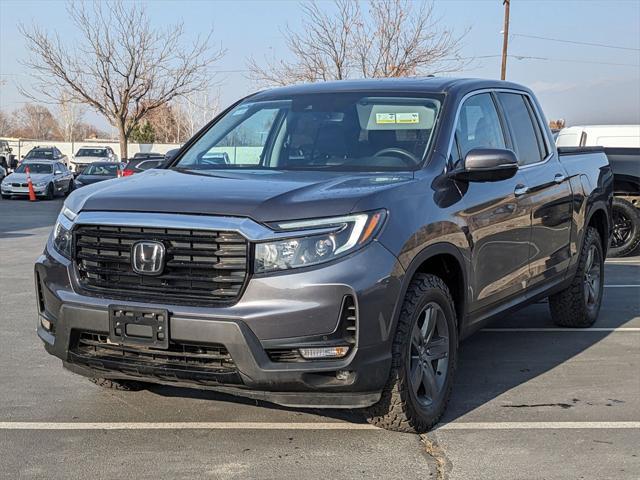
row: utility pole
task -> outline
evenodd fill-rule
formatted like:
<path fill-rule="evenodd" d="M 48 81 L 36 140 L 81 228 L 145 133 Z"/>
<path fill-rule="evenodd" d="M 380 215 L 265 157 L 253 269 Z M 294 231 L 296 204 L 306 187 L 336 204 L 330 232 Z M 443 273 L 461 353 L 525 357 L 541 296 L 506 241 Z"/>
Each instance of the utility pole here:
<path fill-rule="evenodd" d="M 508 49 L 509 25 L 510 0 L 503 0 L 503 4 L 505 8 L 504 18 L 503 39 L 502 59 L 501 70 L 501 80 L 506 80 L 507 53 Z"/>

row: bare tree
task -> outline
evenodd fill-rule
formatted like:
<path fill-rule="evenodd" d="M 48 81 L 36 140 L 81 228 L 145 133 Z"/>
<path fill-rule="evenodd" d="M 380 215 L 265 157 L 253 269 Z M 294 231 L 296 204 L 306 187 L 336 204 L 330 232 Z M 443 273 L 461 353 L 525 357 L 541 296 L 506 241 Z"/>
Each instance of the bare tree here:
<path fill-rule="evenodd" d="M 81 124 L 84 112 L 80 105 L 71 101 L 66 93 L 63 93 L 61 100 L 60 98 L 59 111 L 60 127 L 64 142 L 71 142 L 78 139 L 79 125 Z"/>
<path fill-rule="evenodd" d="M 286 26 L 283 31 L 286 45 L 294 60 L 290 61 L 264 58 L 266 65 L 262 65 L 252 58 L 247 62 L 251 78 L 257 83 L 264 86 L 354 78 L 398 77 L 451 72 L 462 69 L 468 62 L 460 56 L 462 41 L 467 31 L 457 36 L 453 31 L 442 26 L 441 19 L 435 15 L 433 2 L 413 2 L 409 0 L 370 0 L 368 13 L 364 14 L 357 0 L 334 0 L 334 11 L 326 11 L 314 1 L 300 4 L 303 19 L 301 28 L 297 32 Z"/>
<path fill-rule="evenodd" d="M 13 136 L 14 128 L 15 130 L 15 125 L 12 116 L 8 115 L 4 111 L 0 111 L 0 137 L 6 137 Z"/>
<path fill-rule="evenodd" d="M 35 25 L 29 28 L 20 26 L 32 56 L 24 63 L 31 69 L 36 82 L 34 90 L 39 93 L 24 92 L 33 98 L 44 95 L 57 103 L 65 92 L 72 101 L 86 104 L 104 116 L 118 131 L 122 158 L 127 157 L 127 141 L 135 125 L 150 112 L 178 97 L 207 89 L 212 79 L 210 67 L 225 54 L 223 50 L 212 48 L 212 30 L 204 37 L 199 36 L 190 44 L 185 44 L 183 23 L 178 23 L 163 29 L 153 28 L 144 7 L 136 3 L 119 0 L 112 2 L 94 2 L 88 8 L 86 2 L 68 3 L 68 13 L 82 39 L 74 45 L 65 45 L 57 33 L 50 33 Z"/>
<path fill-rule="evenodd" d="M 60 129 L 56 119 L 48 108 L 42 105 L 26 104 L 14 112 L 17 125 L 14 133 L 19 137 L 41 140 L 52 140 L 60 138 Z"/>

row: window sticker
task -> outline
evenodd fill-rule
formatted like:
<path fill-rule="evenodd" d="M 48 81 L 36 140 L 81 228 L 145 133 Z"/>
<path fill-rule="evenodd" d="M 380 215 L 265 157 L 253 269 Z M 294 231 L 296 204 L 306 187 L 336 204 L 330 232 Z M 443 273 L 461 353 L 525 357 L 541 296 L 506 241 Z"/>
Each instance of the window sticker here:
<path fill-rule="evenodd" d="M 396 123 L 396 114 L 392 113 L 376 113 L 376 123 L 379 124 L 392 124 Z"/>
<path fill-rule="evenodd" d="M 396 123 L 401 124 L 416 124 L 420 123 L 419 113 L 415 112 L 408 112 L 406 113 L 396 113 L 395 116 Z"/>

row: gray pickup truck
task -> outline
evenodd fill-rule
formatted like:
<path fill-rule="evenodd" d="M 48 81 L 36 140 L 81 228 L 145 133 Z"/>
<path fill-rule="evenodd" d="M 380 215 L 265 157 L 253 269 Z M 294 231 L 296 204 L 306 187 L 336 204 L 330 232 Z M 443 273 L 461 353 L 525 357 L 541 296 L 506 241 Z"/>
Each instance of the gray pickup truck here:
<path fill-rule="evenodd" d="M 431 78 L 333 82 L 262 91 L 243 99 L 214 119 L 162 168 L 81 188 L 69 196 L 35 270 L 39 336 L 48 352 L 60 358 L 66 368 L 108 388 L 135 389 L 154 383 L 214 389 L 294 407 L 362 408 L 370 423 L 394 430 L 423 432 L 435 424 L 444 411 L 452 389 L 460 340 L 498 316 L 548 297 L 552 320 L 564 327 L 590 327 L 597 319 L 603 295 L 604 265 L 611 231 L 612 175 L 606 155 L 600 150 L 569 149 L 558 153 L 539 105 L 531 91 L 517 84 L 495 81 Z"/>

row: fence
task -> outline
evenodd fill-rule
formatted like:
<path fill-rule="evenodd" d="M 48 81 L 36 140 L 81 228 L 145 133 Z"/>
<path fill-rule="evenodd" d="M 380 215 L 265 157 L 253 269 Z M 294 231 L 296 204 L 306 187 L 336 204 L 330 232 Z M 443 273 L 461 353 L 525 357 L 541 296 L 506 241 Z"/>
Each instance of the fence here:
<path fill-rule="evenodd" d="M 41 146 L 55 146 L 70 159 L 75 152 L 82 146 L 109 146 L 121 158 L 119 142 L 115 141 L 88 140 L 75 142 L 66 142 L 39 140 L 7 138 L 0 138 L 0 140 L 7 140 L 10 146 L 13 150 L 12 154 L 18 159 L 34 147 Z M 180 144 L 168 144 L 158 143 L 148 144 L 128 143 L 128 156 L 131 157 L 136 153 L 141 152 L 151 152 L 163 154 L 172 149 L 180 147 Z"/>

